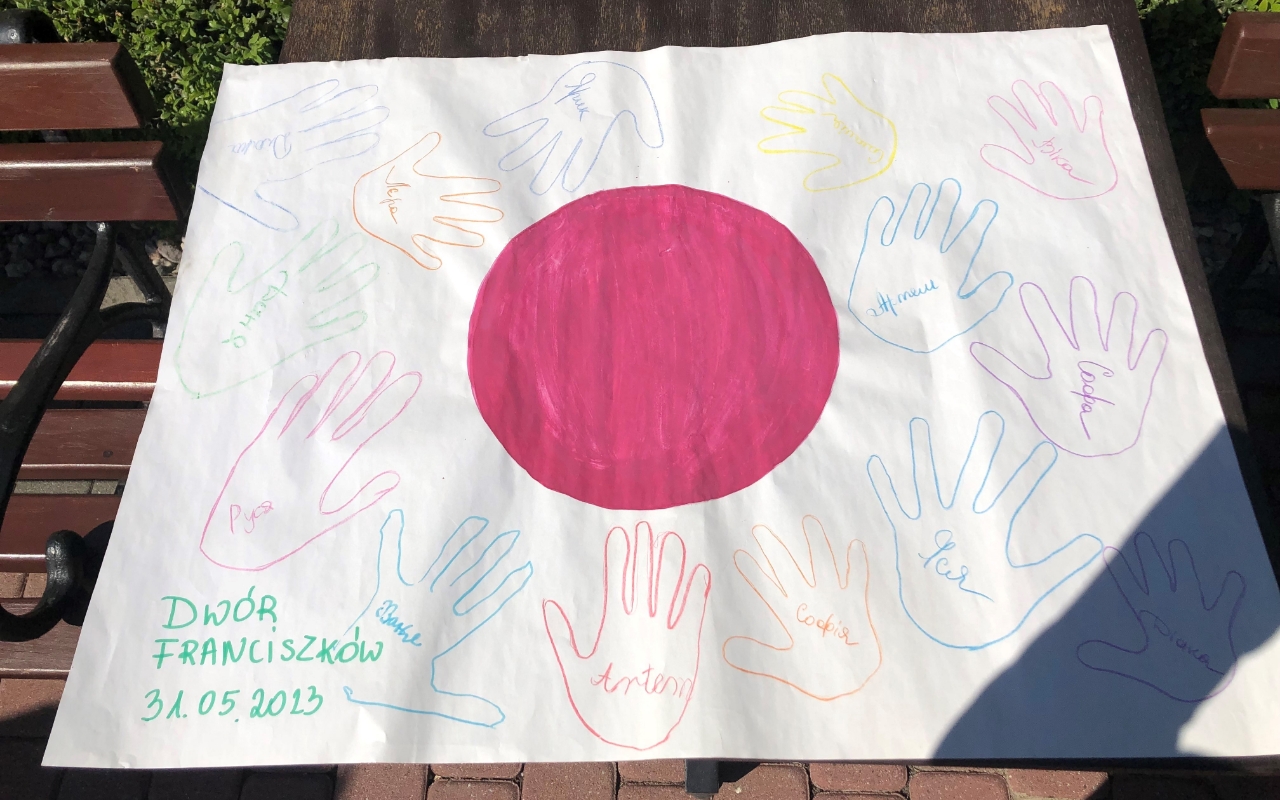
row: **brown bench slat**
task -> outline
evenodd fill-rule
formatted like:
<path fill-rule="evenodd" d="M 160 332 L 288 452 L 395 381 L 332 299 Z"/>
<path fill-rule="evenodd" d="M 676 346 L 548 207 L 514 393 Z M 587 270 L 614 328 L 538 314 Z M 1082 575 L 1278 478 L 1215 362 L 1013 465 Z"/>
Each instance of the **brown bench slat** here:
<path fill-rule="evenodd" d="M 95 142 L 0 145 L 0 221 L 143 221 L 174 220 L 178 219 L 173 192 L 159 162 L 161 144 L 157 142 Z"/>
<path fill-rule="evenodd" d="M 118 43 L 9 44 L 0 49 L 0 130 L 13 130 L 138 128 L 153 112 L 152 102 L 138 69 L 126 51 Z"/>
<path fill-rule="evenodd" d="M 1217 98 L 1227 99 L 1270 98 L 1280 97 L 1280 12 L 1236 12 L 1229 17 L 1218 44 L 1208 79 L 1208 87 Z"/>
<path fill-rule="evenodd" d="M 23 678 L 65 679 L 69 672 L 81 629 L 60 621 L 55 627 L 37 640 L 25 642 L 0 642 L 0 679 Z M 13 613 L 26 613 L 36 605 L 37 599 L 3 601 L 3 607 Z"/>
<path fill-rule="evenodd" d="M 20 480 L 124 479 L 127 475 L 146 414 L 146 409 L 52 409 L 46 410 L 26 453 L 18 476 Z"/>
<path fill-rule="evenodd" d="M 15 494 L 10 499 L 3 521 L 0 525 L 0 572 L 45 572 L 44 549 L 48 536 L 58 530 L 65 529 L 84 534 L 103 522 L 114 519 L 121 499 L 114 495 L 23 495 Z"/>
<path fill-rule="evenodd" d="M 1280 110 L 1260 109 L 1232 109 L 1210 108 L 1201 111 L 1207 137 L 1236 186 L 1241 189 L 1272 190 L 1280 189 Z"/>
<path fill-rule="evenodd" d="M 154 390 L 161 354 L 162 340 L 104 340 L 95 342 L 89 346 L 54 397 L 61 401 L 148 401 Z M 41 345 L 37 340 L 0 340 L 0 399 L 5 398 Z"/>

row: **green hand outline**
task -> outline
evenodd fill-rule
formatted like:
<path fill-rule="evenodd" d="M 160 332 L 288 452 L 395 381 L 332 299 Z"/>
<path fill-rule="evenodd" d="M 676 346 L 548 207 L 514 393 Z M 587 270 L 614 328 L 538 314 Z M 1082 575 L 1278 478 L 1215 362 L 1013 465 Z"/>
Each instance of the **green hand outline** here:
<path fill-rule="evenodd" d="M 179 380 L 185 391 L 196 399 L 217 395 L 252 381 L 312 347 L 358 330 L 369 316 L 353 299 L 379 277 L 380 265 L 360 255 L 367 240 L 363 233 L 342 233 L 336 219 L 313 226 L 285 255 L 265 266 L 246 256 L 244 245 L 236 240 L 219 250 L 185 317 L 174 358 Z M 196 373 L 195 366 L 215 370 L 212 378 Z M 230 314 L 221 322 L 218 314 Z M 295 324 L 301 315 L 303 326 Z"/>

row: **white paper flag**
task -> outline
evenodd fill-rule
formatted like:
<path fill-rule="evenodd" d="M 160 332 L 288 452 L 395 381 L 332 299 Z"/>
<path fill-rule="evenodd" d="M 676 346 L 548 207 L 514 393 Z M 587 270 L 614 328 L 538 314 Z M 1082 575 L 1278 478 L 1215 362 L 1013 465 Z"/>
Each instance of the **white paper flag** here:
<path fill-rule="evenodd" d="M 45 759 L 51 766 L 158 767 L 383 761 L 512 762 L 665 758 L 874 759 L 1248 755 L 1280 752 L 1280 598 L 1236 463 L 1105 28 L 958 35 L 843 34 L 751 47 L 495 59 L 417 59 L 227 68 L 205 154 L 155 394 Z"/>

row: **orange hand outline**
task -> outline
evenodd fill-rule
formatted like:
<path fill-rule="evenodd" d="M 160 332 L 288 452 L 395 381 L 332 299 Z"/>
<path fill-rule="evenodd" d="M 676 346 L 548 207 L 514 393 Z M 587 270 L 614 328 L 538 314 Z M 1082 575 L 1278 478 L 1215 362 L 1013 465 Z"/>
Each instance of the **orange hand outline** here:
<path fill-rule="evenodd" d="M 782 647 L 745 636 L 732 636 L 723 643 L 722 656 L 735 669 L 781 682 L 814 699 L 830 701 L 856 693 L 874 676 L 882 662 L 881 646 L 868 609 L 869 574 L 865 544 L 857 539 L 849 541 L 841 558 L 821 522 L 810 514 L 801 519 L 806 548 L 798 561 L 783 539 L 763 524 L 751 529 L 764 561 L 744 550 L 736 550 L 733 561 L 739 573 L 765 604 L 787 638 Z M 814 559 L 814 539 L 826 544 Z M 793 565 L 798 581 L 784 567 Z M 789 578 L 784 585 L 779 566 Z"/>
<path fill-rule="evenodd" d="M 505 216 L 500 209 L 483 203 L 478 199 L 501 190 L 501 182 L 489 178 L 432 174 L 425 165 L 443 141 L 440 133 L 431 132 L 405 151 L 360 177 L 353 188 L 353 213 L 357 223 L 367 233 L 404 253 L 425 269 L 436 270 L 443 265 L 442 246 L 476 248 L 484 245 L 485 237 L 474 226 L 499 222 Z"/>

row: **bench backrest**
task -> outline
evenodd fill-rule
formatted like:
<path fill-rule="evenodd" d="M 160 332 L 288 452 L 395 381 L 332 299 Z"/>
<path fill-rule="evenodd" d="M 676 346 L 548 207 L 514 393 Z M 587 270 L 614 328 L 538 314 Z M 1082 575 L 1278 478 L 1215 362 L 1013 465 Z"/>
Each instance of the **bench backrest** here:
<path fill-rule="evenodd" d="M 1280 12 L 1236 12 L 1229 17 L 1217 49 L 1207 84 L 1215 96 L 1224 99 L 1264 99 L 1280 97 Z M 1280 109 L 1212 108 L 1201 111 L 1206 135 L 1238 189 L 1280 190 Z"/>
<path fill-rule="evenodd" d="M 0 221 L 176 221 L 190 203 L 162 159 L 159 142 L 47 142 L 41 143 L 0 145 Z M 134 62 L 117 43 L 64 43 L 60 44 L 9 44 L 0 46 L 0 131 L 42 130 L 137 129 L 154 113 L 153 103 Z"/>

